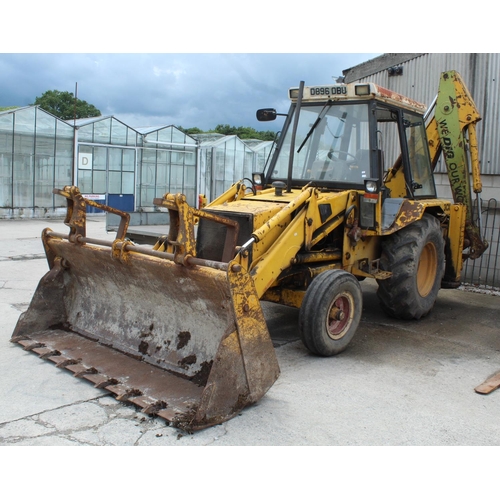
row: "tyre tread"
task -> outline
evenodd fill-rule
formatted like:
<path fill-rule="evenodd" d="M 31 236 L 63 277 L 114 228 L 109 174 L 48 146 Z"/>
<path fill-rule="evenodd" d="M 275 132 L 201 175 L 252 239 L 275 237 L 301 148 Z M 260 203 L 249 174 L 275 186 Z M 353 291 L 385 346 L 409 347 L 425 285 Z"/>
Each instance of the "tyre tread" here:
<path fill-rule="evenodd" d="M 377 293 L 382 309 L 392 317 L 403 319 L 418 319 L 428 314 L 433 307 L 444 271 L 444 241 L 442 237 L 439 222 L 436 218 L 428 214 L 424 214 L 423 218 L 387 237 L 382 243 L 382 255 L 380 261 L 381 269 L 393 272 L 391 277 L 386 280 L 378 280 L 379 286 Z M 434 239 L 436 243 L 438 256 L 438 268 L 434 285 L 432 290 L 428 297 L 424 298 L 420 297 L 416 291 L 415 277 L 416 273 L 415 266 L 418 266 L 419 251 L 429 239 Z"/>

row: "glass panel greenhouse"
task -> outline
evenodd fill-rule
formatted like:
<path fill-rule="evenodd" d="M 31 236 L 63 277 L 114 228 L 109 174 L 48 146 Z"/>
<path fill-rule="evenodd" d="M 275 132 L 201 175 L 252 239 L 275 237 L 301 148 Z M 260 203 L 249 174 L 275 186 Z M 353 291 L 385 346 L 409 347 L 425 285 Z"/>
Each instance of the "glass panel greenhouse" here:
<path fill-rule="evenodd" d="M 187 135 L 173 125 L 160 128 L 137 128 L 143 137 L 143 144 L 139 151 L 139 155 L 137 179 L 137 185 L 138 207 L 154 209 L 153 198 L 160 198 L 167 193 L 185 193 L 189 205 L 197 205 L 196 169 L 197 163 L 197 145 L 196 140 Z"/>
<path fill-rule="evenodd" d="M 153 202 L 154 198 L 160 198 L 166 193 L 184 193 L 190 206 L 198 206 L 198 193 L 206 195 L 210 202 L 239 180 L 251 177 L 252 171 L 262 171 L 273 143 L 254 140 L 242 141 L 236 136 L 209 133 L 189 136 L 173 125 L 168 126 L 133 129 L 112 116 L 63 121 L 35 106 L 0 111 L 0 217 L 65 215 L 66 200 L 53 194 L 52 189 L 76 184 L 84 195 L 126 211 L 158 211 Z M 77 147 L 74 153 L 75 139 Z"/>
<path fill-rule="evenodd" d="M 66 205 L 63 199 L 52 194 L 53 188 L 71 184 L 72 180 L 73 144 L 73 127 L 37 107 L 26 107 L 0 112 L 0 208 L 2 215 L 24 215 L 24 209 L 44 215 Z"/>
<path fill-rule="evenodd" d="M 83 195 L 108 195 L 107 200 L 101 200 L 116 208 L 125 209 L 120 198 L 127 194 L 126 208 L 135 207 L 134 192 L 135 182 L 134 178 L 137 153 L 137 146 L 140 142 L 140 136 L 137 131 L 111 116 L 77 120 L 75 124 L 78 129 L 78 159 L 77 184 Z M 118 195 L 118 199 L 109 195 Z"/>
<path fill-rule="evenodd" d="M 222 136 L 219 134 L 201 134 L 197 137 L 201 140 L 200 145 L 200 193 L 205 194 L 210 201 L 213 200 L 222 194 L 236 182 L 245 178 L 249 178 L 254 170 L 254 153 L 250 146 L 236 136 Z"/>

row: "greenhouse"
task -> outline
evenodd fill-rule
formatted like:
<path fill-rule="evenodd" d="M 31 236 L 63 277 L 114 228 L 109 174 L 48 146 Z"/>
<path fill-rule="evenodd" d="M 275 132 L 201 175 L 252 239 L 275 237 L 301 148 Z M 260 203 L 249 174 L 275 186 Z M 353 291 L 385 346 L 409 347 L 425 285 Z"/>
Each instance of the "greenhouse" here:
<path fill-rule="evenodd" d="M 174 126 L 167 126 L 163 127 L 138 128 L 137 131 L 141 133 L 142 146 L 139 150 L 137 177 L 137 206 L 146 211 L 153 208 L 153 198 L 161 198 L 166 192 L 181 192 L 185 194 L 190 205 L 195 205 L 197 198 L 197 180 L 196 176 L 197 158 L 197 141 L 184 133 Z"/>
<path fill-rule="evenodd" d="M 200 193 L 211 201 L 228 189 L 234 182 L 251 177 L 251 172 L 263 170 L 273 146 L 272 141 L 242 140 L 235 135 L 209 134 L 188 135 L 173 125 L 142 128 L 133 128 L 112 116 L 63 121 L 35 106 L 6 110 L 0 114 L 0 218 L 61 216 L 65 214 L 66 202 L 62 197 L 53 194 L 53 189 L 76 184 L 84 197 L 129 212 L 143 213 L 148 220 L 156 220 L 162 211 L 152 201 L 168 192 L 185 194 L 190 205 L 196 206 Z M 94 208 L 89 207 L 90 212 L 101 212 Z"/>
<path fill-rule="evenodd" d="M 76 120 L 77 159 L 77 186 L 84 195 L 98 201 L 126 211 L 133 211 L 135 206 L 135 177 L 137 158 L 137 148 L 141 140 L 138 132 L 111 116 Z"/>
<path fill-rule="evenodd" d="M 267 163 L 271 155 L 274 150 L 275 143 L 272 141 L 248 140 L 244 140 L 245 144 L 247 144 L 252 150 L 254 154 L 253 157 L 253 162 L 252 172 L 264 172 Z"/>
<path fill-rule="evenodd" d="M 246 178 L 250 178 L 255 165 L 254 159 L 255 153 L 251 147 L 235 135 L 227 136 L 220 134 L 197 134 L 193 136 L 199 141 L 200 193 L 205 194 L 208 200 L 213 200 L 225 192 L 233 184 L 239 180 Z"/>
<path fill-rule="evenodd" d="M 66 200 L 53 194 L 53 188 L 73 183 L 73 146 L 74 136 L 73 127 L 37 107 L 24 107 L 0 112 L 0 217 L 44 217 L 65 212 Z"/>

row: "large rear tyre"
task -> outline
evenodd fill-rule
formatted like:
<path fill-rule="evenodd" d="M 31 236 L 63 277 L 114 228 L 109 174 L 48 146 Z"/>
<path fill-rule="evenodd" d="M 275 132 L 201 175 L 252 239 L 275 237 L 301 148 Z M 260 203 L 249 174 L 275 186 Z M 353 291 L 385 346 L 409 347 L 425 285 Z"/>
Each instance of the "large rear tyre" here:
<path fill-rule="evenodd" d="M 425 213 L 423 218 L 406 227 L 382 240 L 380 265 L 381 269 L 392 272 L 392 276 L 387 279 L 378 281 L 379 286 L 377 294 L 382 307 L 386 313 L 393 317 L 403 319 L 418 319 L 428 314 L 434 306 L 440 287 L 445 268 L 444 255 L 444 241 L 438 219 Z"/>
<path fill-rule="evenodd" d="M 333 356 L 345 350 L 357 330 L 361 316 L 362 308 L 362 291 L 357 279 L 351 274 L 342 270 L 330 270 L 322 273 L 312 281 L 306 293 L 300 309 L 299 318 L 299 326 L 301 339 L 306 348 L 314 354 L 321 356 Z"/>

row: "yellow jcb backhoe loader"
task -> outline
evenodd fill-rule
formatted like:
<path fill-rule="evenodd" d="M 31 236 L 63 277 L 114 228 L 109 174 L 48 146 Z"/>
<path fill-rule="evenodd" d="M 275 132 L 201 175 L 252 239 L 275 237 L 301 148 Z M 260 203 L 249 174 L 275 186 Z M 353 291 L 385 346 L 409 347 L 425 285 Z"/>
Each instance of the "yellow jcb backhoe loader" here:
<path fill-rule="evenodd" d="M 372 83 L 305 86 L 290 89 L 291 106 L 268 170 L 237 183 L 203 209 L 189 207 L 183 194 L 166 194 L 154 203 L 170 212 L 170 232 L 153 246 L 135 245 L 126 238 L 128 215 L 85 199 L 74 185 L 54 192 L 67 198 L 67 235 L 44 230 L 43 241 L 50 270 L 41 280 L 27 311 L 21 315 L 11 340 L 129 402 L 184 429 L 194 430 L 223 422 L 263 396 L 279 376 L 279 367 L 260 303 L 261 299 L 300 308 L 299 325 L 302 343 L 314 354 L 330 357 L 344 350 L 356 332 L 362 311 L 361 279 L 377 279 L 381 307 L 396 318 L 420 318 L 431 311 L 441 286 L 458 286 L 463 259 L 480 257 L 487 245 L 473 219 L 468 157 L 471 163 L 474 192 L 481 192 L 475 125 L 481 119 L 459 75 L 451 70 L 442 75 L 433 119 L 425 127 L 425 106 Z M 114 242 L 86 237 L 86 208 L 88 204 L 119 214 L 122 220 Z M 437 198 L 433 170 L 442 150 L 447 165 L 454 201 Z M 260 120 L 276 119 L 277 113 L 272 108 L 257 111 Z"/>

